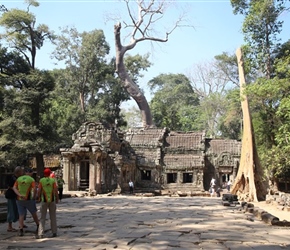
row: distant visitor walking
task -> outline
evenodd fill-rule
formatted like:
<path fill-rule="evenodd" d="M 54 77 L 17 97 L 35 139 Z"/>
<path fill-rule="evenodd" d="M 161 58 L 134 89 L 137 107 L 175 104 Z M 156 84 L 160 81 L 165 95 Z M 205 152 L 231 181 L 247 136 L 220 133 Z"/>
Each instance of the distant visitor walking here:
<path fill-rule="evenodd" d="M 227 190 L 230 191 L 230 188 L 232 184 L 231 180 L 230 179 L 227 183 Z"/>
<path fill-rule="evenodd" d="M 130 194 L 132 194 L 134 189 L 134 185 L 131 179 L 129 182 Z"/>
<path fill-rule="evenodd" d="M 216 184 L 216 180 L 212 177 L 210 184 L 210 194 L 212 198 L 215 194 Z"/>
<path fill-rule="evenodd" d="M 63 177 L 61 174 L 57 179 L 57 184 L 59 196 L 59 201 L 61 201 L 63 196 L 63 187 L 65 183 L 63 179 Z"/>

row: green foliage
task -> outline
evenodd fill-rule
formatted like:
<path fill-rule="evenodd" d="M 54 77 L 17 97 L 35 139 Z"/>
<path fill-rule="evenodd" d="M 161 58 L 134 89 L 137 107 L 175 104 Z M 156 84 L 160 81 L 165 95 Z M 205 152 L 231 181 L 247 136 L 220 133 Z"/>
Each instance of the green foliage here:
<path fill-rule="evenodd" d="M 3 87 L 1 90 L 1 100 L 3 107 L 1 114 L 0 127 L 0 145 L 1 151 L 0 160 L 0 164 L 5 166 L 12 167 L 16 164 L 20 164 L 31 154 L 38 154 L 47 151 L 52 144 L 55 135 L 52 126 L 44 119 L 44 115 L 49 106 L 47 101 L 54 86 L 54 81 L 49 72 L 45 71 L 36 70 L 35 63 L 36 54 L 37 50 L 41 48 L 46 39 L 53 39 L 53 35 L 49 30 L 47 26 L 42 24 L 36 27 L 36 20 L 35 15 L 29 12 L 29 6 L 37 7 L 39 5 L 37 1 L 33 0 L 29 0 L 27 11 L 16 9 L 7 10 L 3 11 L 0 17 L 0 25 L 4 28 L 4 32 L 0 37 L 5 43 L 9 45 L 9 49 L 0 47 L 0 70 L 1 68 L 0 82 Z"/>
<path fill-rule="evenodd" d="M 259 79 L 255 84 L 248 86 L 247 90 L 251 103 L 254 129 L 255 131 L 255 136 L 262 162 L 267 168 L 269 172 L 273 172 L 276 177 L 280 177 L 286 174 L 288 175 L 290 167 L 289 148 L 289 142 L 290 128 L 289 124 L 290 98 L 290 72 L 289 68 L 290 62 L 290 57 L 286 52 L 285 56 L 277 59 L 274 67 L 276 70 L 276 76 L 272 79 L 267 80 L 263 78 Z"/>
<path fill-rule="evenodd" d="M 128 72 L 128 73 L 132 79 L 137 85 L 138 81 L 138 78 L 142 78 L 143 76 L 143 74 L 141 74 L 141 71 L 147 70 L 151 65 L 151 64 L 148 59 L 149 58 L 149 54 L 142 56 L 138 54 L 134 56 L 126 55 L 124 59 L 124 63 Z"/>
<path fill-rule="evenodd" d="M 102 82 L 102 86 L 100 91 L 95 96 L 94 103 L 89 107 L 87 115 L 87 120 L 92 120 L 104 122 L 109 124 L 114 125 L 117 120 L 118 126 L 122 126 L 126 125 L 124 118 L 121 114 L 120 106 L 122 102 L 129 99 L 128 94 L 118 81 L 120 80 L 112 77 L 106 76 L 107 79 Z"/>
<path fill-rule="evenodd" d="M 51 125 L 44 122 L 42 114 L 46 111 L 47 107 L 45 101 L 54 85 L 52 79 L 47 72 L 38 71 L 34 71 L 25 75 L 21 73 L 9 77 L 10 81 L 21 82 L 21 88 L 6 88 L 3 92 L 3 105 L 4 107 L 0 123 L 0 149 L 1 147 L 0 163 L 7 166 L 10 164 L 21 164 L 22 162 L 27 156 L 36 152 L 44 152 L 50 148 L 53 140 Z"/>
<path fill-rule="evenodd" d="M 279 18 L 280 14 L 285 10 L 285 5 L 284 1 L 264 0 L 250 0 L 252 1 L 230 0 L 234 9 L 235 14 L 239 13 L 245 15 L 245 17 L 242 29 L 249 49 L 252 60 L 251 61 L 251 66 L 265 75 L 268 79 L 272 77 L 273 71 L 272 67 L 274 58 L 274 54 L 279 44 L 278 34 L 281 32 L 283 22 Z"/>
<path fill-rule="evenodd" d="M 26 62 L 20 54 L 14 51 L 10 52 L 8 52 L 7 48 L 3 48 L 0 44 L 0 59 L 1 57 L 0 64 L 0 71 L 2 76 L 1 80 L 4 81 L 4 75 L 9 76 L 10 76 L 17 73 L 25 73 L 29 71 L 30 69 L 29 65 Z M 9 82 L 6 83 L 9 84 Z"/>
<path fill-rule="evenodd" d="M 148 83 L 152 91 L 153 90 L 157 89 L 151 101 L 150 106 L 153 118 L 154 121 L 157 127 L 168 127 L 173 130 L 187 131 L 191 131 L 196 129 L 194 122 L 197 117 L 197 112 L 196 108 L 199 104 L 198 98 L 196 94 L 191 87 L 189 79 L 185 76 L 181 74 L 162 74 L 152 79 L 149 83 Z"/>
<path fill-rule="evenodd" d="M 254 130 L 255 134 L 255 138 L 262 164 L 268 170 L 268 174 L 277 177 L 281 177 L 290 176 L 289 153 L 289 125 L 288 113 L 289 111 L 289 94 L 290 88 L 289 67 L 290 63 L 289 58 L 289 41 L 280 46 L 280 41 L 278 36 L 282 29 L 283 22 L 280 20 L 280 16 L 286 8 L 288 1 L 284 0 L 279 1 L 269 0 L 230 0 L 235 14 L 243 14 L 245 18 L 243 25 L 243 32 L 247 43 L 245 46 L 246 52 L 245 65 L 250 68 L 254 77 L 247 78 L 247 83 L 254 82 L 247 87 L 246 93 L 250 101 L 251 112 Z"/>
<path fill-rule="evenodd" d="M 47 25 L 41 24 L 35 27 L 36 22 L 36 18 L 34 14 L 29 12 L 29 7 L 27 11 L 26 11 L 15 8 L 7 11 L 3 12 L 0 18 L 0 25 L 4 28 L 5 32 L 0 35 L 0 38 L 5 39 L 8 43 L 10 48 L 14 49 L 23 55 L 25 59 L 31 68 L 35 69 L 35 60 L 37 51 L 43 46 L 45 40 L 51 40 L 55 39 L 53 33 L 49 29 Z M 39 7 L 38 2 L 33 0 L 26 1 L 29 6 Z"/>
<path fill-rule="evenodd" d="M 66 87 L 72 93 L 74 93 L 74 97 L 79 96 L 79 109 L 83 114 L 83 121 L 89 120 L 106 122 L 113 125 L 117 119 L 119 126 L 126 124 L 120 112 L 120 106 L 122 102 L 129 99 L 127 92 L 120 85 L 119 81 L 115 76 L 115 68 L 113 60 L 108 62 L 106 59 L 110 49 L 102 30 L 94 30 L 90 32 L 79 33 L 75 28 L 66 28 L 62 30 L 62 35 L 57 38 L 57 47 L 53 55 L 59 60 L 63 60 L 66 65 L 66 69 L 61 72 L 63 81 L 67 82 Z M 143 56 L 138 55 L 134 56 L 129 56 L 125 57 L 125 64 L 131 77 L 137 82 L 138 78 L 142 77 L 141 71 L 145 70 L 151 65 L 148 59 L 148 55 Z"/>
<path fill-rule="evenodd" d="M 80 109 L 84 114 L 89 103 L 92 103 L 95 98 L 95 94 L 100 89 L 101 83 L 104 79 L 106 75 L 112 73 L 112 68 L 108 67 L 105 58 L 108 54 L 110 49 L 108 43 L 106 42 L 104 34 L 102 30 L 95 30 L 88 32 L 79 33 L 75 28 L 66 28 L 62 30 L 62 35 L 57 37 L 57 47 L 53 55 L 59 60 L 65 62 L 66 70 L 62 72 L 64 80 L 69 83 L 69 89 L 74 92 L 74 95 L 79 97 L 79 103 Z"/>
<path fill-rule="evenodd" d="M 219 70 L 222 75 L 227 78 L 227 81 L 229 81 L 235 84 L 239 84 L 238 67 L 236 57 L 234 54 L 230 55 L 229 53 L 223 52 L 223 53 L 214 57 L 216 61 L 216 66 Z"/>
<path fill-rule="evenodd" d="M 72 142 L 71 137 L 74 132 L 79 128 L 82 123 L 84 119 L 84 115 L 81 111 L 77 102 L 76 93 L 71 91 L 69 88 L 69 84 L 62 76 L 62 70 L 53 70 L 51 73 L 55 83 L 55 87 L 50 96 L 47 100 L 47 107 L 46 111 L 43 115 L 43 118 L 46 124 L 50 124 L 53 129 L 53 141 L 50 147 L 51 150 L 59 148 L 59 147 L 72 146 Z"/>
<path fill-rule="evenodd" d="M 240 91 L 239 88 L 234 88 L 236 89 L 229 90 L 226 95 L 224 99 L 224 110 L 225 110 L 221 115 L 218 124 L 218 129 L 220 133 L 221 138 L 237 139 L 241 139 L 242 116 L 241 105 L 240 95 Z"/>

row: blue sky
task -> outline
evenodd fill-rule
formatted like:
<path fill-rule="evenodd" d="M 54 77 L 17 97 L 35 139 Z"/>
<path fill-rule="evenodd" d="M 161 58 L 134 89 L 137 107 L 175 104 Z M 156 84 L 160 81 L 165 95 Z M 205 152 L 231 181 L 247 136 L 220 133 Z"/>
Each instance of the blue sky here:
<path fill-rule="evenodd" d="M 150 43 L 146 42 L 138 44 L 134 49 L 129 52 L 132 55 L 150 53 L 151 55 L 150 59 L 153 64 L 144 74 L 144 78 L 139 81 L 141 88 L 145 89 L 146 96 L 150 101 L 150 96 L 148 91 L 146 91 L 148 81 L 162 73 L 182 73 L 186 74 L 194 64 L 202 63 L 206 61 L 210 61 L 217 55 L 223 52 L 235 52 L 236 49 L 243 44 L 243 37 L 241 30 L 243 20 L 243 16 L 238 16 L 233 14 L 230 1 L 215 0 L 209 1 L 205 0 L 201 1 L 191 0 L 186 1 L 176 0 L 174 8 L 168 11 L 168 16 L 163 20 L 169 24 L 175 20 L 182 9 L 186 9 L 189 22 L 193 24 L 194 28 L 181 28 L 174 31 L 167 43 L 159 43 L 152 49 Z M 102 29 L 111 48 L 111 54 L 113 57 L 115 52 L 114 45 L 114 25 L 116 21 L 107 21 L 106 16 L 120 15 L 120 21 L 125 20 L 126 16 L 125 4 L 120 1 L 109 0 L 101 1 L 97 0 L 69 1 L 47 0 L 45 1 L 39 1 L 40 6 L 36 8 L 32 7 L 31 12 L 35 14 L 37 19 L 37 23 L 42 23 L 48 25 L 51 30 L 59 34 L 59 27 L 71 26 L 75 26 L 78 31 L 90 31 L 94 29 Z M 38 53 L 36 64 L 38 68 L 45 69 L 51 69 L 60 67 L 50 58 L 50 54 L 53 48 L 48 42 Z M 283 41 L 290 39 L 290 14 L 286 13 L 282 16 L 285 21 L 283 31 L 281 35 Z M 5 5 L 8 9 L 13 8 L 26 9 L 25 1 L 1 0 L 0 3 Z M 123 29 L 121 34 L 126 34 Z"/>

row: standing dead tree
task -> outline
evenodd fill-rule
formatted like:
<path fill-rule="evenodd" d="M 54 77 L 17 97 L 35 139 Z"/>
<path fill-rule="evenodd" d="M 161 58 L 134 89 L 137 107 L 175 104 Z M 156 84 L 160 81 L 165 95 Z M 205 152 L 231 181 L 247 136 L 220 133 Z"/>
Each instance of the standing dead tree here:
<path fill-rule="evenodd" d="M 240 200 L 248 201 L 257 201 L 265 199 L 266 192 L 266 188 L 263 181 L 263 171 L 259 159 L 255 143 L 252 123 L 249 106 L 248 100 L 246 95 L 244 91 L 246 84 L 245 82 L 244 67 L 241 47 L 236 52 L 238 63 L 239 74 L 240 88 L 241 102 L 243 117 L 243 130 L 242 145 L 240 163 L 239 170 L 231 191 L 233 194 L 237 194 Z"/>
<path fill-rule="evenodd" d="M 136 0 L 138 8 L 138 12 L 135 17 L 133 13 L 130 8 L 129 2 L 133 2 L 128 0 L 124 0 L 127 6 L 129 16 L 132 23 L 129 25 L 125 23 L 125 27 L 133 29 L 130 36 L 131 39 L 129 45 L 122 45 L 121 40 L 121 22 L 117 23 L 114 27 L 115 42 L 116 56 L 116 72 L 121 80 L 123 85 L 129 94 L 136 102 L 141 112 L 143 127 L 147 128 L 154 126 L 152 119 L 151 112 L 146 98 L 138 86 L 132 79 L 128 73 L 124 63 L 124 56 L 126 52 L 134 48 L 137 43 L 147 40 L 157 42 L 167 42 L 169 36 L 177 27 L 181 26 L 182 17 L 177 21 L 169 31 L 167 31 L 164 38 L 159 38 L 152 35 L 154 30 L 150 27 L 163 17 L 163 13 L 165 9 L 166 5 L 166 0 L 157 1 L 153 0 L 148 1 L 142 0 Z"/>

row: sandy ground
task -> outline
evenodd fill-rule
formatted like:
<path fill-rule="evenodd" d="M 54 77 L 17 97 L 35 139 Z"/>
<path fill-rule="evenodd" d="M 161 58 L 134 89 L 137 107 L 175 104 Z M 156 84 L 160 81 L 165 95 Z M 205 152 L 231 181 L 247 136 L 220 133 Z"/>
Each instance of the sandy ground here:
<path fill-rule="evenodd" d="M 278 206 L 270 204 L 267 204 L 266 201 L 262 201 L 258 202 L 250 202 L 253 203 L 255 207 L 258 207 L 279 218 L 280 221 L 287 220 L 285 221 L 290 221 L 290 213 L 289 211 L 281 210 Z"/>

